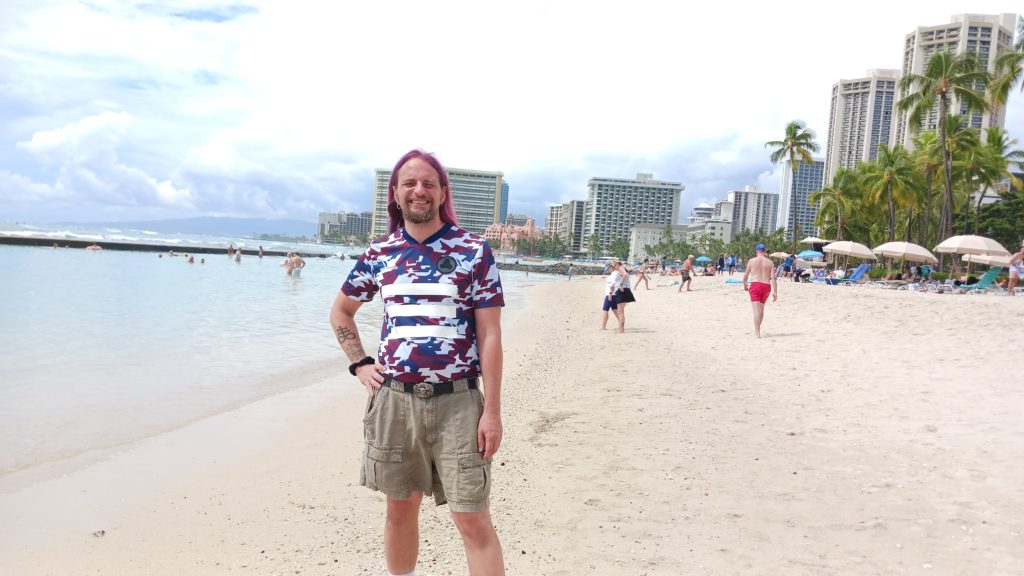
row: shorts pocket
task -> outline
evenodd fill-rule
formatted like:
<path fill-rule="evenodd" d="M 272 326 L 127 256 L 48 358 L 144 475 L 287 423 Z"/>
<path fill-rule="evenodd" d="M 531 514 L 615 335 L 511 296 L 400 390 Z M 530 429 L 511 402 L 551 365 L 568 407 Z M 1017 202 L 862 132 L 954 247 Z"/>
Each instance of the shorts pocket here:
<path fill-rule="evenodd" d="M 389 387 L 383 386 L 373 395 L 368 397 L 367 406 L 364 414 L 363 423 L 365 424 L 370 422 L 380 410 L 381 405 L 383 405 L 386 400 L 386 395 L 391 392 Z"/>
<path fill-rule="evenodd" d="M 453 500 L 459 503 L 479 503 L 487 501 L 490 490 L 490 462 L 484 459 L 480 453 L 459 453 L 458 458 L 458 471 L 456 485 L 456 496 Z"/>
<path fill-rule="evenodd" d="M 365 453 L 361 478 L 362 484 L 370 488 L 388 493 L 396 492 L 401 490 L 401 477 L 404 454 L 403 448 L 367 445 Z"/>

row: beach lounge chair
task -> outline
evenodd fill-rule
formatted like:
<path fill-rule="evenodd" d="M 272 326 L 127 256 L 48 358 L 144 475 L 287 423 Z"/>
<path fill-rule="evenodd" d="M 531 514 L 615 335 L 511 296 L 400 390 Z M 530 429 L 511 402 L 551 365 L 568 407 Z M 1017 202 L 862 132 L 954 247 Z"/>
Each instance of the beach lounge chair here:
<path fill-rule="evenodd" d="M 976 283 L 969 285 L 964 284 L 954 287 L 954 291 L 960 293 L 983 293 L 993 288 L 999 289 L 999 286 L 992 286 L 996 277 L 1003 271 L 1002 267 L 991 267 Z"/>
<path fill-rule="evenodd" d="M 869 264 L 861 263 L 854 271 L 854 272 L 847 277 L 843 278 L 826 278 L 825 281 L 831 285 L 856 283 L 861 282 L 863 278 L 870 268 Z"/>

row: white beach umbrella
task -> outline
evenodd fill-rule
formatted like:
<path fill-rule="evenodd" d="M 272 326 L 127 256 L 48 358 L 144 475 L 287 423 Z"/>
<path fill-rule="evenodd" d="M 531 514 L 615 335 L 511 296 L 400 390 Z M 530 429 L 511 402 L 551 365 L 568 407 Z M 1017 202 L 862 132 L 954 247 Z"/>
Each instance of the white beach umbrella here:
<path fill-rule="evenodd" d="M 944 253 L 986 255 L 1009 255 L 1010 253 L 1000 244 L 996 241 L 986 237 L 971 235 L 961 235 L 959 236 L 953 236 L 945 240 L 933 249 L 937 252 Z"/>
<path fill-rule="evenodd" d="M 882 244 L 873 249 L 874 254 L 908 261 L 937 263 L 937 258 L 929 251 L 925 248 L 916 244 L 900 241 L 895 241 Z"/>
<path fill-rule="evenodd" d="M 877 259 L 874 253 L 868 247 L 856 242 L 850 241 L 837 241 L 826 245 L 823 249 L 825 253 L 843 255 L 857 258 L 866 259 Z"/>
<path fill-rule="evenodd" d="M 962 262 L 972 263 L 976 263 L 991 266 L 1009 266 L 1010 256 L 964 254 L 961 258 Z"/>
<path fill-rule="evenodd" d="M 829 244 L 830 240 L 823 239 L 811 236 L 803 239 L 798 242 L 804 244 Z"/>

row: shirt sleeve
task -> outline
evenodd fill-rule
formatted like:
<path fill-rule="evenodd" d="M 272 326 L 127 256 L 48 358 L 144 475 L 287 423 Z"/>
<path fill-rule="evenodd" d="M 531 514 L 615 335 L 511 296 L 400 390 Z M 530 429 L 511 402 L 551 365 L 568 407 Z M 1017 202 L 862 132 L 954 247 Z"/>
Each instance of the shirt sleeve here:
<path fill-rule="evenodd" d="M 503 292 L 498 269 L 492 252 L 488 243 L 484 240 L 473 268 L 473 277 L 471 291 L 471 298 L 474 308 L 484 308 L 498 306 L 504 306 Z"/>
<path fill-rule="evenodd" d="M 351 299 L 361 302 L 367 302 L 371 301 L 379 290 L 379 286 L 376 280 L 371 264 L 372 258 L 370 249 L 359 258 L 348 277 L 341 287 L 342 292 Z"/>

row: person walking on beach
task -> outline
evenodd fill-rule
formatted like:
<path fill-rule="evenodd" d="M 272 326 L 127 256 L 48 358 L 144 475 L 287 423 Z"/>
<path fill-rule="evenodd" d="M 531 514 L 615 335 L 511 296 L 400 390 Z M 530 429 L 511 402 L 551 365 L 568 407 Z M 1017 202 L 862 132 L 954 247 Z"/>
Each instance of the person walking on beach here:
<path fill-rule="evenodd" d="M 694 259 L 694 255 L 688 255 L 687 259 L 683 263 L 680 269 L 680 283 L 677 292 L 681 292 L 684 285 L 686 286 L 686 291 L 691 291 L 691 285 L 693 273 L 692 263 Z"/>
<path fill-rule="evenodd" d="M 573 265 L 571 262 L 568 264 L 567 271 L 567 276 L 568 281 L 571 281 L 573 272 Z"/>
<path fill-rule="evenodd" d="M 606 279 L 602 309 L 603 313 L 601 330 L 606 330 L 609 317 L 609 311 L 611 311 L 619 321 L 619 326 L 614 332 L 621 332 L 624 324 L 619 307 L 619 291 L 622 285 L 622 275 L 615 266 L 610 266 L 610 273 Z"/>
<path fill-rule="evenodd" d="M 766 249 L 764 244 L 759 243 L 755 246 L 756 256 L 747 262 L 743 279 L 744 290 L 749 292 L 750 300 L 752 304 L 755 336 L 761 338 L 760 328 L 763 318 L 765 305 L 770 294 L 774 303 L 777 299 L 777 285 L 773 262 L 765 255 Z"/>
<path fill-rule="evenodd" d="M 1009 280 L 1007 290 L 1007 296 L 1015 296 L 1015 288 L 1024 276 L 1024 242 L 1022 242 L 1021 250 L 1013 255 L 1010 260 L 1009 267 Z"/>
<path fill-rule="evenodd" d="M 620 324 L 619 332 L 624 332 L 625 324 L 625 312 L 626 304 L 631 303 L 636 301 L 630 286 L 631 283 L 628 270 L 622 261 L 616 260 L 616 267 L 622 277 L 618 295 L 618 313 Z"/>
<path fill-rule="evenodd" d="M 389 234 L 372 242 L 341 287 L 331 309 L 331 323 L 340 344 L 351 363 L 349 370 L 368 391 L 360 484 L 387 495 L 383 543 L 389 575 L 414 575 L 419 549 L 419 508 L 424 495 L 432 495 L 438 505 L 447 503 L 462 538 L 471 575 L 504 575 L 503 552 L 489 513 L 492 458 L 499 449 L 503 433 L 501 417 L 502 351 L 500 315 L 504 301 L 501 281 L 491 248 L 483 238 L 458 227 L 446 172 L 434 155 L 416 149 L 404 155 L 393 168 L 388 190 Z M 373 300 L 379 292 L 384 300 L 384 328 L 376 356 L 366 356 L 354 317 L 363 303 Z"/>

